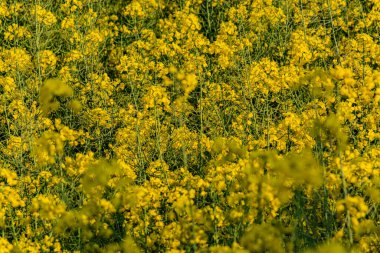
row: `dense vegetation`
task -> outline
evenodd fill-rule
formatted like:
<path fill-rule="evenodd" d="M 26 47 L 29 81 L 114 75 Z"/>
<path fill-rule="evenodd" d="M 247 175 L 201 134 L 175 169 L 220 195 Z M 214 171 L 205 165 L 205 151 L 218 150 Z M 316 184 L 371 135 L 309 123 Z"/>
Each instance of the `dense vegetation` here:
<path fill-rule="evenodd" d="M 377 252 L 379 248 L 380 158 L 380 71 L 380 0 L 117 0 L 0 0 L 0 252 L 285 252 Z"/>

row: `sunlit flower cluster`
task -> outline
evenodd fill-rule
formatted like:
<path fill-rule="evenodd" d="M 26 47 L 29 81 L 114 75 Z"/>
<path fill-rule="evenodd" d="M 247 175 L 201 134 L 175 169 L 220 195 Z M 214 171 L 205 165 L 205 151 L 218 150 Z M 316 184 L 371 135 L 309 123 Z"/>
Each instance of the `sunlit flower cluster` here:
<path fill-rule="evenodd" d="M 195 252 L 257 253 L 262 252 L 379 252 L 380 244 L 380 70 L 380 0 L 291 0 L 283 1 L 261 0 L 137 0 L 125 1 L 77 0 L 43 1 L 0 0 L 0 252 L 170 252 L 174 253 Z"/>

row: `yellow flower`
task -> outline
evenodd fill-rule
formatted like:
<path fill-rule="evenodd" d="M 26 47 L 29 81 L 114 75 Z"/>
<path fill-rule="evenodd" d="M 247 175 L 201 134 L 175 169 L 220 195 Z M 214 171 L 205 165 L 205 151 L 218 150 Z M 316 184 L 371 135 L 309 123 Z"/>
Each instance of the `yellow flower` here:
<path fill-rule="evenodd" d="M 35 17 L 36 21 L 47 26 L 50 26 L 56 23 L 57 21 L 56 17 L 55 16 L 52 12 L 48 11 L 38 4 L 31 8 L 31 12 L 34 17 Z"/>

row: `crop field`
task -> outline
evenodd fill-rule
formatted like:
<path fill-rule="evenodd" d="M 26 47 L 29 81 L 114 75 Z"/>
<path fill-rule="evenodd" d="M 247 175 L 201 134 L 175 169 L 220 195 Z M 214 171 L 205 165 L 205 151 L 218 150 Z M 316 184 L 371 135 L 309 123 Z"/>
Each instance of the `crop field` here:
<path fill-rule="evenodd" d="M 43 252 L 138 253 L 152 252 L 187 253 L 284 253 L 288 252 L 331 253 L 380 252 L 380 0 L 0 0 L 0 253 Z"/>

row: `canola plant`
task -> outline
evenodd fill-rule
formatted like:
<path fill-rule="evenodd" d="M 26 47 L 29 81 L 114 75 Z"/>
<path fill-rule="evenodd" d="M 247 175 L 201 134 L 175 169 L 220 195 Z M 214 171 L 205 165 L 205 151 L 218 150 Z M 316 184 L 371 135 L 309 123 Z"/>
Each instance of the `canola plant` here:
<path fill-rule="evenodd" d="M 168 252 L 172 253 L 193 252 L 227 253 L 294 252 L 379 252 L 380 246 L 380 103 L 380 0 L 374 0 L 34 0 L 0 0 L 0 252 Z"/>

